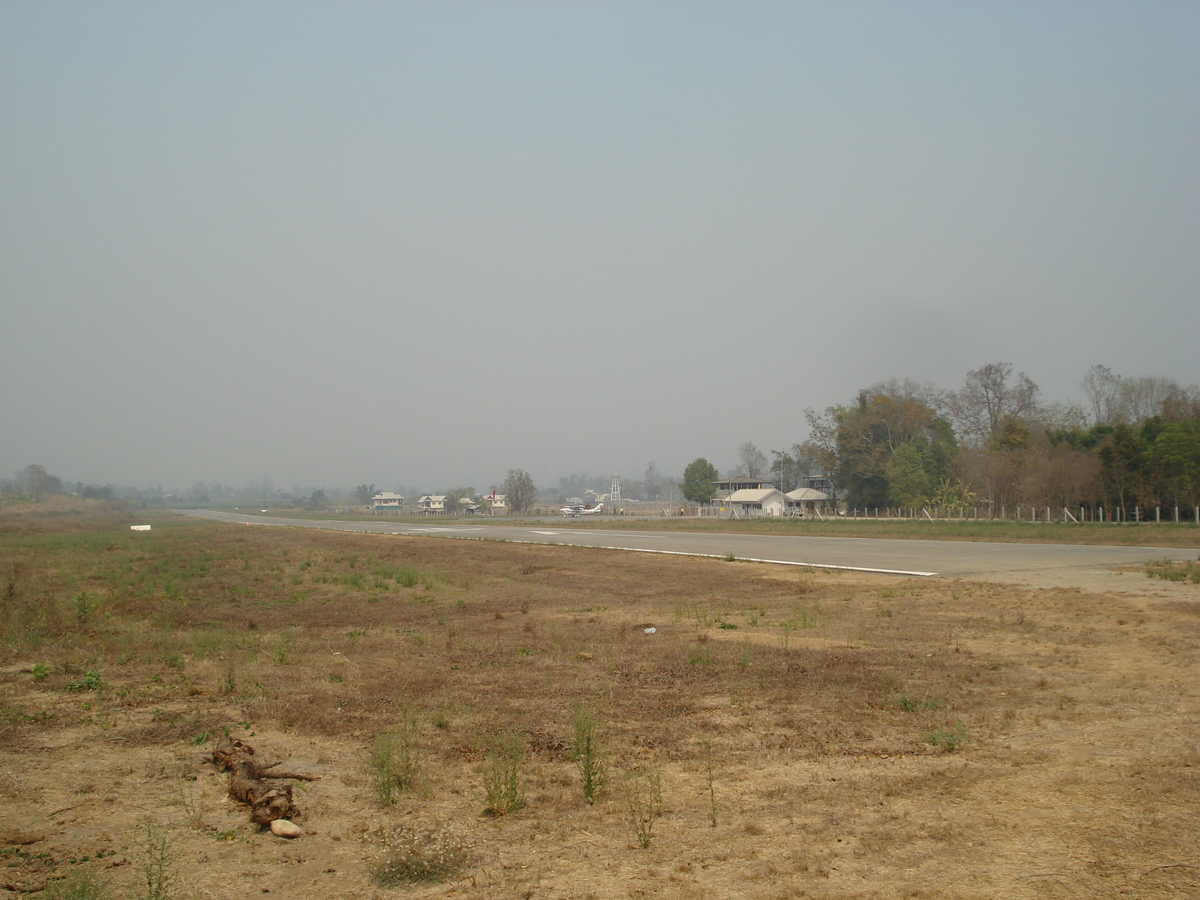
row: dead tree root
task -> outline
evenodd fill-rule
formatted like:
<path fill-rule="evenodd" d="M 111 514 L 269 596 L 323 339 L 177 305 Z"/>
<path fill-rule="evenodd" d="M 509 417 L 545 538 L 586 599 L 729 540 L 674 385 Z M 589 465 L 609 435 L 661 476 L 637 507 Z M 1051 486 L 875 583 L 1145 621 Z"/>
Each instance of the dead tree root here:
<path fill-rule="evenodd" d="M 264 827 L 278 819 L 295 819 L 301 814 L 292 801 L 292 785 L 273 786 L 266 783 L 265 779 L 282 779 L 315 780 L 314 776 L 292 773 L 271 771 L 281 763 L 261 765 L 254 758 L 254 747 L 226 735 L 218 743 L 212 753 L 213 762 L 222 770 L 229 772 L 228 794 L 234 799 L 250 807 L 251 822 Z"/>

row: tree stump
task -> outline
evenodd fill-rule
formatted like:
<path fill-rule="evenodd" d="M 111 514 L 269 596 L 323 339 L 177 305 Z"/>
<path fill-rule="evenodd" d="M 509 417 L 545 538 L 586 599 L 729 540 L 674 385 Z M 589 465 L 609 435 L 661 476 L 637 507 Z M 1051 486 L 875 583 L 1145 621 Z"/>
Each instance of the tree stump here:
<path fill-rule="evenodd" d="M 213 762 L 221 769 L 229 772 L 228 794 L 234 799 L 249 806 L 252 822 L 261 826 L 268 826 L 277 819 L 295 819 L 300 813 L 292 801 L 292 786 L 288 784 L 277 786 L 268 785 L 265 779 L 282 779 L 315 780 L 313 776 L 272 771 L 280 762 L 261 765 L 254 759 L 255 749 L 251 746 L 227 735 L 218 742 L 212 753 Z"/>

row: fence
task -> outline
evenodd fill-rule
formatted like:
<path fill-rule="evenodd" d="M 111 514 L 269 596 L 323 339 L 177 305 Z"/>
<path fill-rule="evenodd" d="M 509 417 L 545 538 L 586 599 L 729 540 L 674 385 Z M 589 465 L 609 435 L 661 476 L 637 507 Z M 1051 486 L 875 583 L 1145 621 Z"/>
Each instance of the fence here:
<path fill-rule="evenodd" d="M 1058 511 L 1051 507 L 1019 506 L 1012 509 L 978 506 L 970 508 L 963 507 L 881 508 L 848 508 L 844 514 L 844 518 L 940 521 L 1005 521 L 1039 523 L 1062 522 L 1080 524 L 1087 522 L 1102 523 L 1167 523 L 1200 525 L 1200 506 L 1164 508 L 1160 506 L 1145 509 L 1136 506 L 1131 509 L 1118 506 L 1113 508 L 1081 506 L 1074 510 L 1063 507 Z"/>

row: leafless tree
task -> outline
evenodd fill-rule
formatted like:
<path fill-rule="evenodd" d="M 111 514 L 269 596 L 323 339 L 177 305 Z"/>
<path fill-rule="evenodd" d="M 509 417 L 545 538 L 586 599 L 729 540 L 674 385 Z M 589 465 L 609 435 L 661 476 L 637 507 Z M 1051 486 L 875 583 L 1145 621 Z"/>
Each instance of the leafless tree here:
<path fill-rule="evenodd" d="M 661 477 L 657 469 L 655 461 L 651 461 L 647 467 L 644 478 L 644 495 L 647 500 L 656 500 L 660 497 L 661 483 Z"/>
<path fill-rule="evenodd" d="M 1163 413 L 1166 408 L 1186 393 L 1186 389 L 1173 379 L 1159 377 L 1143 376 L 1121 378 L 1119 392 L 1121 409 L 1127 422 L 1136 424 Z"/>
<path fill-rule="evenodd" d="M 1012 365 L 1008 363 L 991 363 L 969 372 L 963 389 L 952 396 L 951 402 L 952 414 L 960 435 L 980 446 L 999 430 L 1004 421 L 1009 418 L 1029 419 L 1037 413 L 1039 388 L 1024 372 L 1020 373 L 1011 381 Z"/>
<path fill-rule="evenodd" d="M 1111 424 L 1119 421 L 1121 404 L 1120 399 L 1121 377 L 1112 372 L 1107 366 L 1095 365 L 1089 369 L 1083 380 L 1081 385 L 1090 404 L 1093 424 Z"/>
<path fill-rule="evenodd" d="M 752 442 L 748 441 L 741 444 L 738 449 L 741 468 L 746 476 L 753 479 L 762 478 L 767 466 L 767 456 Z"/>

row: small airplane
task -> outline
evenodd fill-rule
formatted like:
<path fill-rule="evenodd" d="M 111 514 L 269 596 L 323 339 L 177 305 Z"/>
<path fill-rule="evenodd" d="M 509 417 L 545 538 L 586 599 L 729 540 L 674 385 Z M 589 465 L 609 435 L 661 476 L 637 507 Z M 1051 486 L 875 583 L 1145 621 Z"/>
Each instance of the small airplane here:
<path fill-rule="evenodd" d="M 596 514 L 600 513 L 603 509 L 604 503 L 600 502 L 595 507 L 587 508 L 581 505 L 561 507 L 561 511 L 565 517 L 577 517 Z"/>

